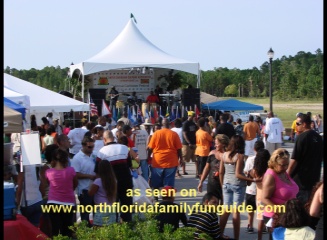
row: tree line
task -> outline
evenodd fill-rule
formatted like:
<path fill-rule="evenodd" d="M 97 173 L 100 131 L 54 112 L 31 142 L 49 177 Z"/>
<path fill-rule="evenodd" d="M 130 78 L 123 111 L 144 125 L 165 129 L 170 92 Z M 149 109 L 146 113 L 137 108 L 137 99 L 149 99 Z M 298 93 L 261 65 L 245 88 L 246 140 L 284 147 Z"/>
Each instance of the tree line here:
<path fill-rule="evenodd" d="M 304 99 L 322 99 L 323 95 L 323 54 L 321 49 L 317 49 L 315 54 L 308 52 L 300 51 L 294 56 L 284 56 L 279 59 L 272 60 L 272 77 L 273 95 L 276 99 L 285 100 L 291 100 L 299 98 Z M 270 72 L 269 67 L 269 61 L 262 63 L 259 69 L 257 67 L 242 70 L 237 68 L 231 69 L 218 67 L 212 70 L 202 71 L 200 76 L 201 82 L 200 87 L 201 91 L 220 97 L 269 97 Z M 62 69 L 60 66 L 54 67 L 46 67 L 41 70 L 33 68 L 29 70 L 20 70 L 7 66 L 4 70 L 4 72 L 19 78 L 23 79 L 40 86 L 57 92 L 63 90 L 69 91 L 78 95 L 81 85 L 77 78 L 68 78 L 68 67 Z M 168 81 L 170 80 L 175 83 L 170 85 L 175 89 L 181 87 L 183 88 L 189 85 L 196 86 L 197 80 L 197 76 L 184 72 L 179 72 L 174 75 L 169 77 Z"/>

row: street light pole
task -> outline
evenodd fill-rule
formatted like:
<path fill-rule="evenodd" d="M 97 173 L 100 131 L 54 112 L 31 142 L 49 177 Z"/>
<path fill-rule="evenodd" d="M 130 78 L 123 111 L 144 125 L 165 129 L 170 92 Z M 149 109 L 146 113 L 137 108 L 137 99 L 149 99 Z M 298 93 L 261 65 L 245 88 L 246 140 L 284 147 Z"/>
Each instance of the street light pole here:
<path fill-rule="evenodd" d="M 270 106 L 270 112 L 274 111 L 273 110 L 272 103 L 272 60 L 274 56 L 274 52 L 271 47 L 270 49 L 267 54 L 268 54 L 270 69 L 270 86 L 269 90 Z"/>

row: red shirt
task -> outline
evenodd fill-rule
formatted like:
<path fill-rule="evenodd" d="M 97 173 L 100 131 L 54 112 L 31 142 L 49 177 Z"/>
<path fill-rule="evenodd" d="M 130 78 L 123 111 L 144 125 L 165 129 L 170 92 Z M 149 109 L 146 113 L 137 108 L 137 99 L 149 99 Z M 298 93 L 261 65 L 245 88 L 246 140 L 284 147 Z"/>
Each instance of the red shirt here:
<path fill-rule="evenodd" d="M 128 138 L 128 147 L 131 148 L 135 147 L 135 144 L 133 140 L 131 140 L 128 136 L 127 140 Z"/>
<path fill-rule="evenodd" d="M 149 95 L 146 100 L 146 102 L 152 103 L 156 103 L 160 101 L 159 100 L 157 96 L 155 95 Z"/>

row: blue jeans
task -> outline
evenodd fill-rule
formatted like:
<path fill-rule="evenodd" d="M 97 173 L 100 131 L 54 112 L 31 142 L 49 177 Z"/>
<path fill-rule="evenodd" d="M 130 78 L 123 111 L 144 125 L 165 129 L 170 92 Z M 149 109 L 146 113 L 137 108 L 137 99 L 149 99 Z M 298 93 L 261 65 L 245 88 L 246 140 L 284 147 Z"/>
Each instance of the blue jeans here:
<path fill-rule="evenodd" d="M 156 168 L 152 167 L 151 182 L 151 186 L 156 189 L 157 189 L 164 186 L 170 186 L 174 187 L 175 177 L 177 167 L 167 168 Z"/>
<path fill-rule="evenodd" d="M 93 197 L 89 196 L 88 194 L 88 190 L 82 190 L 82 193 L 78 196 L 79 202 L 80 200 L 80 205 L 83 205 L 84 207 L 84 208 L 89 205 L 94 205 L 93 202 Z M 86 220 L 87 221 L 89 226 L 91 226 L 91 224 L 89 220 L 89 213 L 85 212 L 87 211 L 82 211 L 80 214 L 82 222 L 84 220 Z"/>
<path fill-rule="evenodd" d="M 224 205 L 232 205 L 236 202 L 236 206 L 240 205 L 244 202 L 246 186 L 233 185 L 228 183 L 224 183 L 223 186 L 223 197 Z"/>
<path fill-rule="evenodd" d="M 43 202 L 44 201 L 40 201 L 32 205 L 26 207 L 22 207 L 20 208 L 22 215 L 26 217 L 30 223 L 31 223 L 35 226 L 39 227 L 40 219 L 42 214 L 42 210 L 41 206 Z"/>
<path fill-rule="evenodd" d="M 147 181 L 148 181 L 149 177 L 149 169 L 148 164 L 146 159 L 144 160 L 140 160 L 140 165 L 142 173 L 143 178 Z"/>

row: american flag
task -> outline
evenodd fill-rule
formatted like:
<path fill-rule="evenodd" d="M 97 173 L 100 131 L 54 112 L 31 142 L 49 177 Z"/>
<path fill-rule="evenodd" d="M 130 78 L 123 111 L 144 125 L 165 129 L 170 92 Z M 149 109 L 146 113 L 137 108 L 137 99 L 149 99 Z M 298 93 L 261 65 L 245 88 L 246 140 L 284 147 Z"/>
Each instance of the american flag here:
<path fill-rule="evenodd" d="M 92 116 L 94 115 L 98 115 L 98 111 L 97 107 L 94 103 L 91 97 L 90 98 L 90 112 Z"/>

